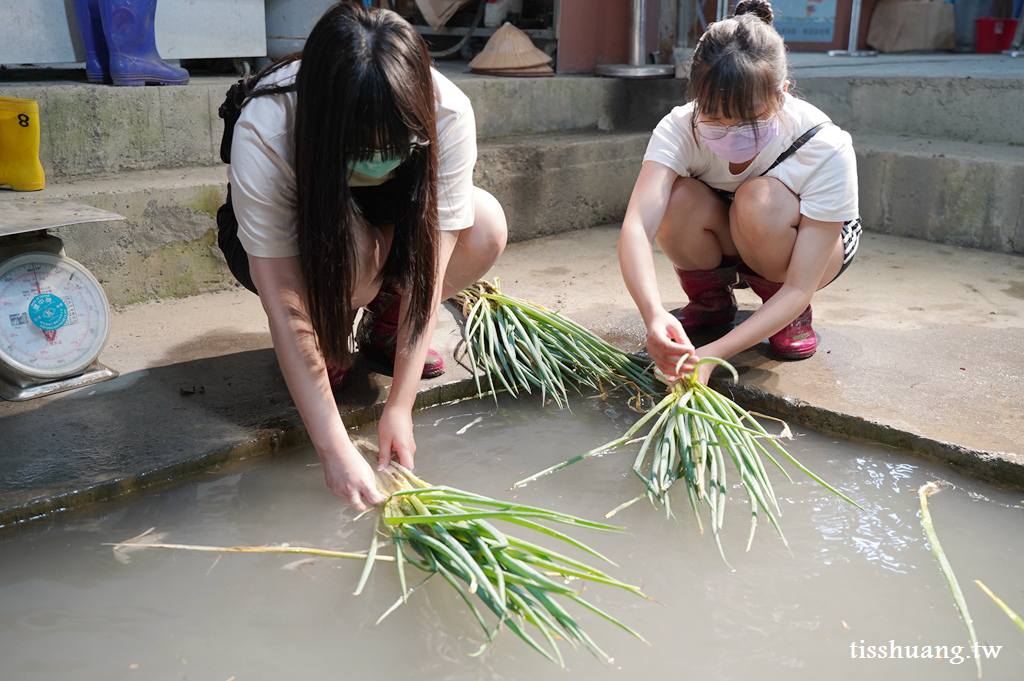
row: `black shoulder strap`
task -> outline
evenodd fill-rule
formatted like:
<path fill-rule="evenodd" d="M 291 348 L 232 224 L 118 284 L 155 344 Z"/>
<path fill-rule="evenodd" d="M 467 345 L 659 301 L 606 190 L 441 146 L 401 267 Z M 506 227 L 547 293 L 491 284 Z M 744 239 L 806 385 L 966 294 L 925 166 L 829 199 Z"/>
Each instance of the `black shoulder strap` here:
<path fill-rule="evenodd" d="M 230 164 L 230 153 L 233 137 L 234 127 L 240 117 L 242 109 L 249 99 L 259 96 L 285 93 L 294 91 L 296 85 L 292 84 L 283 86 L 275 85 L 259 88 L 258 86 L 262 78 L 289 62 L 278 62 L 270 65 L 255 75 L 243 78 L 229 88 L 226 94 L 225 101 L 219 106 L 218 113 L 219 117 L 223 119 L 225 124 L 220 149 L 220 158 L 225 164 Z"/>
<path fill-rule="evenodd" d="M 220 106 L 218 110 L 219 117 L 224 120 L 224 128 L 220 148 L 220 158 L 225 164 L 230 164 L 230 153 L 233 137 L 233 129 L 240 116 L 249 89 L 245 79 L 241 79 L 230 87 L 226 94 L 225 100 Z"/>
<path fill-rule="evenodd" d="M 793 144 L 780 155 L 773 164 L 758 176 L 763 176 L 768 172 L 792 156 L 800 148 L 805 144 L 822 128 L 831 123 L 827 121 L 819 124 L 809 129 L 793 142 Z"/>

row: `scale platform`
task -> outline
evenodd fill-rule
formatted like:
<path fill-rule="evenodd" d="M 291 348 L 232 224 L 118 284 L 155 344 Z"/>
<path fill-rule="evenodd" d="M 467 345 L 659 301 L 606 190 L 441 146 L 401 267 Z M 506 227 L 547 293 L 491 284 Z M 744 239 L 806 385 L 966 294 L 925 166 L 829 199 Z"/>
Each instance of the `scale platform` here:
<path fill-rule="evenodd" d="M 47 198 L 4 198 L 0 199 L 0 398 L 11 401 L 22 401 L 94 384 L 118 376 L 116 371 L 99 363 L 98 359 L 109 335 L 109 305 L 101 285 L 84 266 L 65 255 L 62 239 L 47 232 L 52 228 L 126 219 L 121 215 L 65 199 Z"/>

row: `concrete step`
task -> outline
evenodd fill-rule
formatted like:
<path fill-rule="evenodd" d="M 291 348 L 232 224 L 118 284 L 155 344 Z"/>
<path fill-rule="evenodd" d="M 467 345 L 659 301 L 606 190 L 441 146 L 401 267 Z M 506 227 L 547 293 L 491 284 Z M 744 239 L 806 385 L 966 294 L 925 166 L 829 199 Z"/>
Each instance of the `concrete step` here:
<path fill-rule="evenodd" d="M 220 165 L 219 148 L 224 125 L 216 113 L 235 77 L 199 76 L 185 86 L 167 87 L 121 88 L 68 81 L 37 83 L 0 83 L 0 96 L 35 100 L 39 102 L 42 125 L 40 156 L 49 181 L 92 177 L 129 170 L 145 170 Z M 473 101 L 480 139 L 587 129 L 611 129 L 615 108 L 625 106 L 621 81 L 583 76 L 536 79 L 516 79 L 468 75 L 450 65 L 445 70 Z"/>
<path fill-rule="evenodd" d="M 794 92 L 827 113 L 835 123 L 852 132 L 896 134 L 979 143 L 1024 145 L 1024 126 L 1020 125 L 1021 112 L 1024 108 L 1024 62 L 1000 55 L 931 55 L 920 59 L 898 54 L 898 60 L 884 56 L 875 61 L 834 59 L 805 53 L 790 55 Z M 626 106 L 613 110 L 612 128 L 651 129 L 674 107 L 686 101 L 687 80 L 666 81 L 625 81 Z"/>
<path fill-rule="evenodd" d="M 113 305 L 124 305 L 147 299 L 184 296 L 236 286 L 216 245 L 215 212 L 224 200 L 226 181 L 224 166 L 125 172 L 116 175 L 51 184 L 47 189 L 30 195 L 0 191 L 0 201 L 42 196 L 71 199 L 123 214 L 127 220 L 56 229 L 65 242 L 68 254 L 86 264 L 103 283 Z M 861 210 L 866 230 L 1012 254 L 1024 254 L 1024 148 L 923 139 L 892 135 L 855 133 L 859 169 Z M 581 131 L 490 140 L 481 142 L 474 183 L 495 195 L 505 208 L 512 242 L 615 222 L 623 217 L 646 148 L 648 133 Z"/>
<path fill-rule="evenodd" d="M 49 182 L 98 176 L 124 171 L 209 166 L 219 163 L 219 146 L 223 127 L 217 111 L 234 79 L 227 77 L 196 78 L 188 86 L 162 87 L 115 87 L 66 81 L 41 83 L 0 83 L 0 96 L 37 100 L 39 105 L 41 126 L 40 157 Z"/>
<path fill-rule="evenodd" d="M 78 225 L 52 230 L 64 241 L 67 254 L 85 265 L 102 282 L 111 304 L 117 306 L 155 298 L 178 297 L 234 287 L 234 281 L 216 244 L 216 211 L 224 200 L 226 185 L 225 168 L 220 167 L 125 172 L 112 176 L 49 184 L 46 189 L 31 194 L 0 192 L 0 201 L 48 197 L 69 199 L 122 214 L 127 220 Z"/>
<path fill-rule="evenodd" d="M 217 165 L 223 125 L 216 112 L 234 78 L 227 76 L 199 76 L 183 87 L 116 88 L 71 81 L 0 83 L 0 95 L 38 100 L 43 124 L 40 156 L 50 181 L 90 177 L 124 171 Z M 1017 120 L 1024 101 L 1024 63 L 998 55 L 983 55 L 967 60 L 937 57 L 927 61 L 883 61 L 846 66 L 821 61 L 825 57 L 794 53 L 791 57 L 798 92 L 852 132 L 899 134 L 970 142 L 1024 145 L 1024 129 Z M 686 101 L 686 80 L 623 80 L 584 76 L 524 79 L 491 77 L 465 73 L 465 64 L 445 62 L 438 65 L 473 101 L 480 140 L 581 130 L 650 131 L 667 112 Z"/>
<path fill-rule="evenodd" d="M 216 242 L 216 211 L 224 201 L 226 186 L 225 165 L 164 170 L 131 171 L 101 177 L 50 183 L 46 189 L 28 194 L 0 191 L 0 201 L 44 197 L 67 198 L 124 215 L 126 220 L 60 228 L 53 231 L 64 240 L 68 255 L 86 265 L 103 284 L 112 305 L 125 305 L 154 298 L 177 297 L 236 287 Z M 511 242 L 604 224 L 623 217 L 647 141 L 647 133 L 609 133 L 591 131 L 528 136 L 481 142 L 474 183 L 495 195 L 506 209 Z"/>
<path fill-rule="evenodd" d="M 950 141 L 858 132 L 853 135 L 858 161 L 860 207 L 865 229 L 873 232 L 913 237 L 946 244 L 1014 254 L 1024 254 L 1024 147 Z"/>
<path fill-rule="evenodd" d="M 474 176 L 476 185 L 494 194 L 505 208 L 508 219 L 510 241 L 517 241 L 614 222 L 622 219 L 638 174 L 650 133 L 610 133 L 590 131 L 518 137 L 487 141 L 481 144 Z"/>

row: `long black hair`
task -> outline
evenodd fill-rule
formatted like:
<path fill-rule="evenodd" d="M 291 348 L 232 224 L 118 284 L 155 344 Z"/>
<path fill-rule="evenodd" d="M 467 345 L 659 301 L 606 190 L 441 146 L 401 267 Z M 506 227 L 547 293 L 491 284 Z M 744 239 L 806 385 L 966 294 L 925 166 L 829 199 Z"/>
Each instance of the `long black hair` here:
<path fill-rule="evenodd" d="M 366 224 L 348 184 L 349 161 L 369 160 L 380 149 L 404 159 L 394 178 L 409 198 L 408 208 L 396 223 L 390 251 L 378 277 L 383 288 L 406 296 L 414 343 L 425 330 L 436 288 L 438 243 L 437 190 L 438 161 L 435 104 L 431 64 L 426 43 L 407 21 L 394 12 L 341 3 L 330 8 L 317 23 L 305 44 L 296 81 L 295 155 L 298 244 L 310 318 L 324 356 L 342 366 L 350 353 L 349 340 L 354 312 L 350 303 L 357 276 L 355 229 Z"/>
<path fill-rule="evenodd" d="M 768 0 L 741 0 L 735 7 L 733 16 L 710 25 L 695 47 L 688 89 L 688 98 L 696 104 L 693 119 L 694 130 L 699 113 L 720 115 L 726 118 L 739 118 L 752 125 L 765 107 L 773 114 L 783 106 L 783 86 L 789 79 L 788 63 L 783 38 L 772 26 L 774 13 Z"/>

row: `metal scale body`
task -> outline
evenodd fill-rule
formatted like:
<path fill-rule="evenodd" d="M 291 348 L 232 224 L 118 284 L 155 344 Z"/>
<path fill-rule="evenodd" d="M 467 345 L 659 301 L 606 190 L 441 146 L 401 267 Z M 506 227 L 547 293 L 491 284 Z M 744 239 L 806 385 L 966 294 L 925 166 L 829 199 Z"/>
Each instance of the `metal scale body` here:
<path fill-rule="evenodd" d="M 110 324 L 109 304 L 101 286 L 85 267 L 65 255 L 62 239 L 47 232 L 53 228 L 86 223 L 125 219 L 115 213 L 60 199 L 18 199 L 0 201 L 0 399 L 22 401 L 85 386 L 116 377 L 116 372 L 98 361 L 109 334 Z"/>

